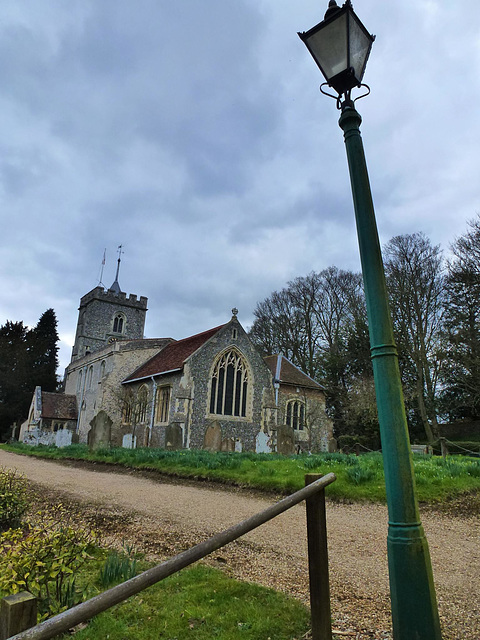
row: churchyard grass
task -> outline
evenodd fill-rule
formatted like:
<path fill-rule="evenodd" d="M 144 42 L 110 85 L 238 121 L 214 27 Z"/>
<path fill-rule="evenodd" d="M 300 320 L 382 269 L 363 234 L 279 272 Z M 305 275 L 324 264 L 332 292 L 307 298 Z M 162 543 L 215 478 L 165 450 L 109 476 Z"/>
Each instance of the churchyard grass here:
<path fill-rule="evenodd" d="M 339 501 L 356 501 L 385 502 L 385 493 L 382 456 L 378 452 L 357 456 L 351 454 L 329 453 L 314 455 L 283 456 L 272 454 L 234 453 L 215 453 L 199 450 L 166 451 L 161 449 L 138 449 L 108 448 L 90 451 L 86 445 L 73 445 L 60 449 L 53 446 L 40 446 L 36 447 L 16 443 L 3 446 L 10 451 L 55 459 L 75 459 L 133 468 L 152 470 L 178 477 L 208 480 L 279 493 L 289 493 L 303 487 L 305 474 L 310 473 L 326 474 L 332 472 L 336 474 L 338 480 L 326 489 L 327 497 Z M 453 455 L 444 460 L 441 456 L 413 455 L 418 497 L 420 502 L 438 503 L 469 492 L 480 492 L 480 459 Z"/>

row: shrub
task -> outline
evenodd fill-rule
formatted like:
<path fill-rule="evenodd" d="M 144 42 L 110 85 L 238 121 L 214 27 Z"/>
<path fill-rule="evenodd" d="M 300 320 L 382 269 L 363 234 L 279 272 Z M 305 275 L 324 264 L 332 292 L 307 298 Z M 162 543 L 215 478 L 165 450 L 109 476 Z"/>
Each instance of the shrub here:
<path fill-rule="evenodd" d="M 3 468 L 0 471 L 0 532 L 19 526 L 22 518 L 28 507 L 29 501 L 27 481 L 25 477 L 17 474 L 16 471 Z"/>
<path fill-rule="evenodd" d="M 75 574 L 88 558 L 95 538 L 93 533 L 82 528 L 69 526 L 67 512 L 59 505 L 53 515 L 36 514 L 42 517 L 42 525 L 27 522 L 24 529 L 11 529 L 0 535 L 0 590 L 4 595 L 13 594 L 26 590 L 33 594 L 38 600 L 40 619 L 56 614 L 72 606 L 82 599 L 75 587 Z"/>

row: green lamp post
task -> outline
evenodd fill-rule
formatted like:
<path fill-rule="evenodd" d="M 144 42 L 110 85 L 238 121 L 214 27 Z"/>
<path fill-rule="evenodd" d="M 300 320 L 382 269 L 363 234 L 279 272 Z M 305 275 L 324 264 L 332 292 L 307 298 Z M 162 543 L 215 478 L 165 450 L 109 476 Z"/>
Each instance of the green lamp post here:
<path fill-rule="evenodd" d="M 335 98 L 341 113 L 339 124 L 344 134 L 352 190 L 366 299 L 371 349 L 384 463 L 389 522 L 387 544 L 393 630 L 395 640 L 441 640 L 441 635 L 434 583 L 427 541 L 420 520 L 415 490 L 414 474 L 396 349 L 389 306 L 382 258 L 366 163 L 360 131 L 361 118 L 355 107 L 350 93 L 355 87 L 366 86 L 361 84 L 374 36 L 370 35 L 354 12 L 350 0 L 339 8 L 334 0 L 330 0 L 324 20 L 308 31 L 298 34 L 307 47 L 326 79 L 320 91 Z M 326 85 L 335 90 L 338 95 L 329 94 L 322 88 Z"/>

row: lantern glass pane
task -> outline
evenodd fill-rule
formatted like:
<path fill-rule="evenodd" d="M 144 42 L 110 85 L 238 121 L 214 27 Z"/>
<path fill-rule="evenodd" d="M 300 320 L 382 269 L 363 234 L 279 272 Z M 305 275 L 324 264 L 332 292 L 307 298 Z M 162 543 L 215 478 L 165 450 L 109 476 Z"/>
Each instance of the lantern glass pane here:
<path fill-rule="evenodd" d="M 312 54 L 327 80 L 335 76 L 348 68 L 347 51 L 347 21 L 346 12 L 335 20 L 320 29 L 308 38 L 308 46 Z"/>
<path fill-rule="evenodd" d="M 355 15 L 351 15 L 349 23 L 350 37 L 350 66 L 354 68 L 355 76 L 359 82 L 362 80 L 370 49 L 372 45 L 372 39 L 359 22 Z"/>

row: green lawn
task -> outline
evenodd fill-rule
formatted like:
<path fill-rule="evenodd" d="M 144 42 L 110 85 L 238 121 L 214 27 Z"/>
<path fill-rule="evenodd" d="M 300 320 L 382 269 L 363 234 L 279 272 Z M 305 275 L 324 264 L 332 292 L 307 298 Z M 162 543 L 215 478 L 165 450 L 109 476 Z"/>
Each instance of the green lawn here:
<path fill-rule="evenodd" d="M 378 453 L 370 453 L 360 456 L 332 453 L 314 455 L 284 456 L 269 454 L 235 453 L 213 453 L 195 450 L 170 451 L 146 448 L 134 449 L 112 448 L 89 452 L 87 445 L 74 445 L 60 449 L 43 446 L 34 447 L 17 443 L 3 446 L 8 450 L 19 453 L 57 459 L 76 459 L 122 466 L 127 468 L 150 469 L 180 477 L 212 480 L 224 483 L 288 494 L 304 486 L 304 476 L 308 473 L 326 474 L 333 471 L 338 479 L 326 489 L 327 496 L 333 500 L 385 502 L 385 493 L 382 455 Z M 480 491 L 480 459 L 463 456 L 449 456 L 445 461 L 439 456 L 414 455 L 414 464 L 418 499 L 422 502 L 434 503 L 467 493 Z"/>
<path fill-rule="evenodd" d="M 185 570 L 151 587 L 110 610 L 99 615 L 90 622 L 87 627 L 75 634 L 76 640 L 156 640 L 209 640 L 213 638 L 224 640 L 255 640 L 261 639 L 289 640 L 302 638 L 309 628 L 309 611 L 305 606 L 292 598 L 269 589 L 229 578 L 220 571 L 200 565 Z"/>
<path fill-rule="evenodd" d="M 309 629 L 310 617 L 308 608 L 293 598 L 267 588 L 233 579 L 219 570 L 196 564 L 144 590 L 78 627 L 74 637 L 78 640 L 177 640 L 218 638 L 224 640 L 254 640 L 271 638 L 277 640 L 301 639 Z M 75 584 L 70 601 L 64 604 L 70 607 L 96 595 L 151 566 L 140 559 L 135 559 L 134 566 L 137 570 L 129 575 L 117 574 L 115 580 L 105 583 L 105 568 L 112 553 L 97 547 L 89 550 L 89 556 L 75 571 Z M 58 608 L 58 600 L 52 590 L 50 600 L 42 590 L 41 613 L 43 619 L 50 617 Z M 16 582 L 18 575 L 9 586 L 4 584 L 0 598 L 23 589 Z M 118 552 L 112 552 L 118 563 L 133 557 Z M 63 549 L 67 553 L 74 548 L 69 544 Z M 23 572 L 27 569 L 23 564 L 19 570 Z M 60 636 L 66 639 L 70 634 Z"/>

